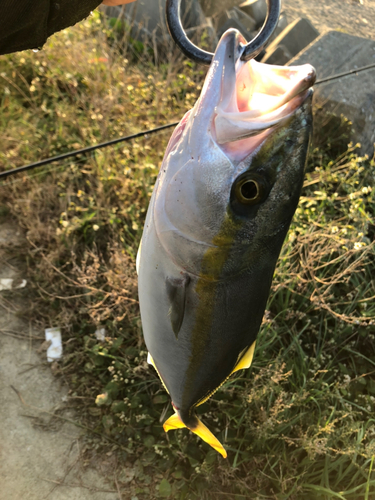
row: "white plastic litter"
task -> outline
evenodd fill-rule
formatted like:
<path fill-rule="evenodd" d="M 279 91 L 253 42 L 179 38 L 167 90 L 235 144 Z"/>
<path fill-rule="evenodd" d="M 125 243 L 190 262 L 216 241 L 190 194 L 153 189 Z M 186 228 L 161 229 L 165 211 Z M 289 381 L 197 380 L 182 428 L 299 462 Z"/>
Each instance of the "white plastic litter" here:
<path fill-rule="evenodd" d="M 106 334 L 105 328 L 99 328 L 95 331 L 95 335 L 97 339 L 98 340 L 102 342 L 106 341 L 105 340 L 105 332 Z"/>
<path fill-rule="evenodd" d="M 51 341 L 51 343 L 47 350 L 47 361 L 52 362 L 61 358 L 62 356 L 62 344 L 61 331 L 59 327 L 54 327 L 56 328 L 51 328 L 45 329 L 45 335 L 46 341 Z"/>
<path fill-rule="evenodd" d="M 23 280 L 19 283 L 17 285 L 13 285 L 16 280 L 7 278 L 3 278 L 1 279 L 0 280 L 0 291 L 7 290 L 11 290 L 16 289 L 23 288 L 27 285 L 27 280 Z"/>

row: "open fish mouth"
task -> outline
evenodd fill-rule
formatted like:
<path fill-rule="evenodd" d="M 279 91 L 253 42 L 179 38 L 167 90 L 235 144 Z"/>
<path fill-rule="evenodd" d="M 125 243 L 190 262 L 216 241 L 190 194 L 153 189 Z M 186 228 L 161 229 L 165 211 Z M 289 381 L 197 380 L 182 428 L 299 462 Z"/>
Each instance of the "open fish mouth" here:
<path fill-rule="evenodd" d="M 271 131 L 274 127 L 283 123 L 303 104 L 312 91 L 310 90 L 316 79 L 315 69 L 309 64 L 293 67 L 266 65 L 253 60 L 243 61 L 238 57 L 236 62 L 232 56 L 231 62 L 224 67 L 222 83 L 222 98 L 215 110 L 214 127 L 217 144 L 224 144 L 241 139 L 258 135 L 267 130 Z M 240 46 L 242 37 L 238 36 L 236 41 L 237 46 L 233 47 L 234 52 L 241 53 Z"/>

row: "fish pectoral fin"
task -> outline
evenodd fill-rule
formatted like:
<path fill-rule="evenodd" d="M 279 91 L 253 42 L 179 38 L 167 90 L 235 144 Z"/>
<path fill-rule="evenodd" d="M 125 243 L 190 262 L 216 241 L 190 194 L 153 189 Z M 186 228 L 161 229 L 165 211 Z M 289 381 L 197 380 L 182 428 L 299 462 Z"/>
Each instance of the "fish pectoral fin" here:
<path fill-rule="evenodd" d="M 252 345 L 247 350 L 243 356 L 240 359 L 231 373 L 233 373 L 237 371 L 242 369 L 246 369 L 250 367 L 252 362 L 256 344 L 255 340 Z"/>
<path fill-rule="evenodd" d="M 185 309 L 186 295 L 186 290 L 188 285 L 190 281 L 190 277 L 187 275 L 185 275 L 180 278 L 174 278 L 166 277 L 166 288 L 167 294 L 170 304 L 169 315 L 173 331 L 177 339 L 183 321 Z"/>
<path fill-rule="evenodd" d="M 204 441 L 208 444 L 218 452 L 225 458 L 227 457 L 227 453 L 223 446 L 220 442 L 204 424 L 196 417 L 197 424 L 194 428 L 186 426 L 182 421 L 177 413 L 175 413 L 164 423 L 163 427 L 166 433 L 170 430 L 178 429 L 186 427 L 191 431 L 197 435 Z"/>

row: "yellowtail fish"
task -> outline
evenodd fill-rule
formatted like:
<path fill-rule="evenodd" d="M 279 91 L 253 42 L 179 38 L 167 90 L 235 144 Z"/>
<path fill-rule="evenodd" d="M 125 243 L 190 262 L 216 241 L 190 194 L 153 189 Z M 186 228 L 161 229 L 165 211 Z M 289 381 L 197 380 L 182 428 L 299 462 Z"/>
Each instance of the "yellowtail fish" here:
<path fill-rule="evenodd" d="M 266 304 L 277 259 L 297 205 L 303 183 L 306 158 L 312 127 L 312 87 L 316 71 L 309 65 L 294 67 L 277 67 L 240 59 L 245 41 L 237 30 L 229 30 L 221 38 L 210 67 L 200 96 L 194 107 L 183 118 L 171 137 L 150 202 L 137 261 L 140 307 L 144 336 L 150 359 L 171 399 L 175 413 L 164 424 L 165 431 L 186 427 L 199 436 L 225 457 L 226 452 L 222 444 L 196 416 L 195 409 L 209 398 L 235 371 L 249 367 L 252 361 L 256 339 Z"/>

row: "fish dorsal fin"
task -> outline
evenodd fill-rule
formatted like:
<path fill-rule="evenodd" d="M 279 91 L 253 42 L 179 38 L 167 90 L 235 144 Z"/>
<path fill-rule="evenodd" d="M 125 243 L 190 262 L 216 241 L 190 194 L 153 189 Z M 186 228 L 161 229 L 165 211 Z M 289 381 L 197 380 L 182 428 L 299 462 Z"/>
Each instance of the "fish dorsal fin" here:
<path fill-rule="evenodd" d="M 192 428 L 189 427 L 189 429 L 218 452 L 225 458 L 227 457 L 227 453 L 223 446 L 220 442 L 204 424 L 197 418 L 197 423 L 196 427 Z M 182 421 L 177 413 L 175 413 L 164 423 L 163 427 L 165 432 L 186 427 L 186 426 Z"/>
<path fill-rule="evenodd" d="M 255 348 L 256 344 L 255 340 L 252 345 L 246 351 L 242 356 L 231 373 L 233 373 L 237 371 L 242 369 L 246 369 L 250 367 L 252 362 Z"/>
<path fill-rule="evenodd" d="M 239 356 L 240 360 L 232 371 L 223 381 L 217 388 L 212 391 L 207 395 L 196 403 L 196 406 L 199 406 L 206 402 L 213 394 L 220 389 L 225 382 L 229 379 L 232 374 L 241 369 L 249 368 L 252 362 L 256 341 L 250 346 L 242 357 L 241 356 L 242 352 Z"/>
<path fill-rule="evenodd" d="M 169 316 L 171 321 L 172 329 L 177 339 L 183 321 L 185 309 L 186 295 L 186 290 L 189 283 L 190 279 L 188 275 L 184 275 L 179 278 L 174 278 L 166 277 L 166 289 L 168 298 L 170 302 Z"/>

